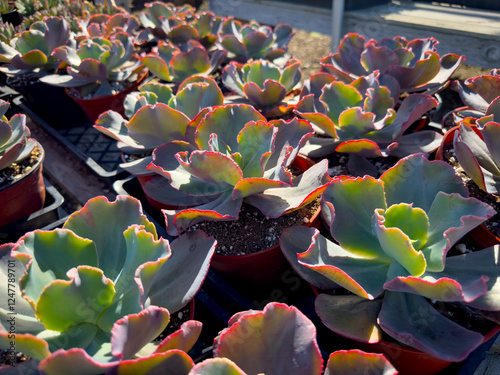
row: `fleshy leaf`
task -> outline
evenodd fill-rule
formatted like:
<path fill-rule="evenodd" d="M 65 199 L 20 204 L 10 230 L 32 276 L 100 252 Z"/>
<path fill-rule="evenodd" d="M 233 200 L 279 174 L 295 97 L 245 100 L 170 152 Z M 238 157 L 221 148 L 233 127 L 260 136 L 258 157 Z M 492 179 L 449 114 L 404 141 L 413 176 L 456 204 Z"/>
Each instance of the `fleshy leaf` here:
<path fill-rule="evenodd" d="M 173 375 L 187 375 L 194 365 L 193 361 L 185 352 L 178 350 L 173 350 L 163 353 L 158 353 L 151 356 L 140 358 L 132 361 L 124 361 L 120 363 L 114 368 L 107 372 L 108 375 L 148 375 L 152 374 Z"/>
<path fill-rule="evenodd" d="M 66 279 L 66 273 L 71 269 L 80 265 L 98 266 L 98 262 L 95 244 L 90 240 L 79 237 L 69 230 L 59 229 L 53 231 L 37 231 L 29 233 L 20 240 L 15 248 L 16 254 L 22 253 L 29 255 L 32 259 L 26 274 L 23 277 L 20 283 L 24 295 L 30 303 L 34 304 L 44 287 L 56 279 Z M 16 259 L 20 256 L 16 255 Z"/>
<path fill-rule="evenodd" d="M 319 294 L 316 299 L 315 304 L 316 311 L 322 322 L 326 327 L 335 332 L 344 336 L 360 341 L 371 343 L 375 343 L 380 341 L 382 337 L 382 332 L 377 323 L 377 319 L 382 303 L 382 299 L 370 300 L 352 295 L 337 295 Z"/>
<path fill-rule="evenodd" d="M 72 281 L 56 280 L 51 283 L 41 292 L 36 304 L 36 315 L 41 321 L 47 329 L 58 331 L 64 331 L 80 323 L 87 322 L 92 323 L 96 322 L 99 315 L 111 302 L 115 294 L 115 290 L 112 281 L 103 276 L 103 272 L 99 269 L 87 266 L 80 266 L 67 272 Z M 57 301 L 64 301 L 66 302 L 62 305 Z"/>
<path fill-rule="evenodd" d="M 355 349 L 353 350 L 343 350 L 337 351 L 331 354 L 328 360 L 324 375 L 346 374 L 355 375 L 363 375 L 368 372 L 374 375 L 396 375 L 399 373 L 384 356 L 383 354 L 367 353 Z"/>
<path fill-rule="evenodd" d="M 188 232 L 179 237 L 171 243 L 172 255 L 168 258 L 162 258 L 157 261 L 143 264 L 136 273 L 136 280 L 141 287 L 141 304 L 151 304 L 164 307 L 173 313 L 179 310 L 193 298 L 201 286 L 208 270 L 211 258 L 215 250 L 216 241 L 212 237 L 208 237 L 202 230 Z"/>
<path fill-rule="evenodd" d="M 190 372 L 189 375 L 248 375 L 244 372 L 238 367 L 235 363 L 230 360 L 226 358 L 209 358 L 195 365 Z"/>
<path fill-rule="evenodd" d="M 201 333 L 202 327 L 202 323 L 194 320 L 190 320 L 183 323 L 179 329 L 175 332 L 166 337 L 158 346 L 155 351 L 155 353 L 160 353 L 175 349 L 181 350 L 188 353 L 195 344 L 199 337 Z"/>
<path fill-rule="evenodd" d="M 127 248 L 123 232 L 131 225 L 135 224 L 143 226 L 145 231 L 152 233 L 155 239 L 157 239 L 156 229 L 143 213 L 140 203 L 137 199 L 127 196 L 118 196 L 114 202 L 110 203 L 105 197 L 101 196 L 89 200 L 83 209 L 72 214 L 64 224 L 64 228 L 69 229 L 82 237 L 91 239 L 95 244 L 97 249 L 99 266 L 105 273 L 107 277 L 113 280 L 117 277 L 125 261 Z M 110 227 L 109 222 L 114 224 Z"/>
<path fill-rule="evenodd" d="M 49 346 L 46 341 L 35 336 L 30 334 L 24 334 L 15 332 L 15 346 L 16 352 L 21 352 L 31 358 L 38 360 L 42 360 L 50 356 Z M 7 330 L 6 332 L 0 332 L 0 348 L 7 349 L 11 347 L 11 343 L 13 339 Z"/>
<path fill-rule="evenodd" d="M 137 314 L 128 315 L 119 320 L 115 323 L 111 332 L 111 341 L 112 355 L 120 360 L 124 360 L 132 358 L 135 354 L 147 344 L 155 339 L 165 329 L 168 324 L 170 319 L 170 315 L 167 309 L 156 307 L 158 306 L 151 306 Z"/>
<path fill-rule="evenodd" d="M 244 372 L 255 374 L 276 372 L 289 374 L 320 373 L 322 369 L 322 360 L 316 341 L 316 329 L 312 322 L 295 307 L 277 303 L 270 303 L 261 311 L 257 311 L 242 315 L 232 325 L 221 332 L 215 341 L 215 357 L 225 357 L 238 364 Z"/>
<path fill-rule="evenodd" d="M 379 325 L 394 338 L 403 343 L 442 359 L 457 362 L 464 360 L 482 342 L 483 338 L 481 334 L 469 330 L 451 321 L 432 307 L 424 297 L 412 294 L 387 291 L 379 315 Z"/>

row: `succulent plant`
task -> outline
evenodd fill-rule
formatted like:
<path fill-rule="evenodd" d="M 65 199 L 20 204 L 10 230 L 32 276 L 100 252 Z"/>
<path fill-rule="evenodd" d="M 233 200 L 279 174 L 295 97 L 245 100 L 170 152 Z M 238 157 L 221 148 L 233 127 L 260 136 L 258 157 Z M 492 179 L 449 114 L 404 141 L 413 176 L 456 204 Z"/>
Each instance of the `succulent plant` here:
<path fill-rule="evenodd" d="M 135 59 L 132 37 L 123 32 L 119 32 L 107 38 L 103 37 L 87 38 L 80 41 L 76 49 L 68 46 L 56 48 L 52 55 L 67 64 L 66 74 L 53 74 L 42 77 L 40 81 L 56 86 L 78 88 L 82 96 L 91 95 L 110 95 L 114 93 L 113 82 L 133 82 L 144 69 L 140 61 Z"/>
<path fill-rule="evenodd" d="M 43 21 L 39 21 L 32 24 L 30 28 L 16 35 L 8 44 L 0 41 L 0 62 L 5 64 L 0 70 L 8 75 L 25 74 L 29 74 L 33 76 L 42 76 L 54 71 L 60 62 L 58 59 L 52 56 L 53 51 L 58 48 L 67 44 L 70 39 L 70 31 L 68 22 L 63 17 L 49 17 Z"/>
<path fill-rule="evenodd" d="M 228 327 L 222 330 L 214 341 L 213 357 L 195 365 L 189 375 L 230 374 L 239 375 L 281 373 L 285 374 L 318 375 L 323 373 L 323 361 L 316 340 L 316 328 L 309 318 L 295 307 L 275 302 L 271 302 L 266 305 L 262 311 L 250 310 L 237 313 L 229 320 Z M 325 375 L 338 373 L 353 374 L 396 374 L 395 370 L 381 354 L 369 354 L 357 350 L 333 352 L 330 356 L 324 372 Z"/>
<path fill-rule="evenodd" d="M 182 375 L 187 374 L 194 365 L 193 360 L 186 354 L 197 340 L 202 328 L 201 322 L 190 320 L 186 322 L 175 332 L 171 334 L 159 343 L 152 343 L 166 328 L 170 319 L 170 315 L 167 309 L 151 306 L 136 314 L 130 314 L 116 321 L 108 334 L 101 333 L 98 340 L 87 347 L 85 340 L 71 341 L 71 337 L 40 337 L 29 334 L 15 333 L 16 348 L 31 359 L 14 365 L 17 371 L 25 373 L 45 375 L 64 375 L 71 367 L 71 373 L 77 375 L 102 374 L 108 375 L 125 372 L 147 374 L 151 374 L 155 371 Z M 82 331 L 86 331 L 88 336 L 92 335 L 95 330 L 90 324 L 84 323 L 73 329 L 70 334 L 85 336 Z M 0 348 L 10 348 L 11 343 L 8 332 L 1 329 L 0 334 Z M 63 348 L 54 350 L 59 341 L 66 341 Z"/>
<path fill-rule="evenodd" d="M 302 152 L 311 157 L 321 157 L 336 152 L 349 153 L 349 170 L 353 175 L 376 174 L 376 170 L 367 159 L 391 156 L 402 157 L 419 152 L 431 152 L 441 144 L 442 135 L 432 130 L 426 130 L 405 134 L 406 130 L 426 112 L 437 106 L 437 101 L 428 95 L 413 93 L 404 98 L 400 105 L 396 106 L 395 96 L 400 96 L 396 86 L 390 84 L 391 80 L 386 78 L 388 86 L 380 85 L 378 74 L 374 73 L 358 78 L 349 84 L 335 80 L 333 76 L 323 73 L 311 77 L 301 94 L 302 99 L 297 104 L 295 110 L 297 114 L 314 124 L 317 135 L 311 138 Z"/>
<path fill-rule="evenodd" d="M 142 310 L 153 307 L 141 315 L 150 315 L 156 325 L 161 317 L 163 327 L 168 321 L 168 312 L 175 312 L 190 302 L 200 288 L 208 269 L 211 257 L 215 249 L 215 240 L 198 231 L 184 235 L 171 242 L 157 236 L 156 229 L 143 213 L 139 201 L 129 196 L 118 196 L 115 202 L 110 203 L 105 197 L 97 197 L 89 200 L 83 209 L 72 214 L 65 222 L 63 228 L 50 231 L 38 230 L 26 234 L 15 243 L 5 246 L 2 261 L 15 265 L 15 276 L 9 275 L 8 267 L 3 267 L 0 276 L 3 283 L 11 285 L 16 303 L 16 336 L 40 342 L 34 349 L 44 347 L 42 360 L 52 355 L 58 358 L 58 350 L 63 349 L 74 354 L 61 354 L 66 357 L 74 355 L 93 366 L 95 361 L 112 362 L 131 358 L 154 334 L 147 331 L 148 324 L 133 328 L 133 332 L 141 331 L 141 335 L 134 334 L 129 347 L 127 337 L 114 345 L 112 336 L 124 335 L 123 328 L 115 328 L 124 317 L 133 323 L 137 318 L 125 316 L 132 314 L 140 314 Z M 4 346 L 8 329 L 11 308 L 6 297 L 0 304 L 0 321 L 3 328 L 0 335 Z M 108 341 L 112 340 L 110 356 Z"/>
<path fill-rule="evenodd" d="M 345 336 L 370 343 L 378 342 L 386 334 L 404 344 L 449 361 L 461 361 L 484 340 L 482 335 L 461 326 L 440 313 L 432 303 L 452 303 L 479 309 L 499 311 L 500 303 L 494 296 L 498 292 L 500 271 L 497 264 L 498 248 L 490 248 L 462 255 L 446 257 L 450 248 L 469 231 L 493 215 L 493 208 L 473 198 L 469 198 L 467 189 L 450 165 L 440 161 L 429 161 L 421 154 L 414 154 L 403 159 L 377 179 L 367 176 L 362 178 L 336 177 L 322 195 L 322 213 L 336 244 L 320 234 L 318 230 L 302 227 L 287 228 L 281 236 L 280 245 L 287 259 L 306 280 L 323 290 L 340 286 L 352 293 L 344 295 L 319 294 L 315 303 L 316 312 L 328 328 Z"/>
<path fill-rule="evenodd" d="M 31 133 L 26 125 L 26 116 L 23 114 L 16 114 L 11 117 L 9 121 L 5 115 L 11 103 L 0 99 L 0 170 L 4 169 L 10 166 L 14 163 L 20 162 L 29 156 L 36 144 L 36 141 L 30 137 Z"/>
<path fill-rule="evenodd" d="M 96 37 L 101 37 L 108 38 L 117 33 L 125 33 L 129 35 L 133 35 L 137 33 L 141 25 L 138 19 L 134 16 L 127 13 L 117 13 L 112 15 L 101 13 L 91 15 L 86 19 L 80 21 L 80 26 L 83 34 L 79 35 L 80 38 L 89 37 L 93 38 Z"/>
<path fill-rule="evenodd" d="M 337 52 L 333 53 L 321 60 L 322 70 L 334 75 L 340 80 L 349 83 L 353 80 L 378 70 L 382 76 L 389 75 L 397 79 L 402 92 L 427 91 L 428 94 L 438 91 L 448 85 L 450 77 L 462 62 L 463 57 L 455 54 L 446 54 L 441 57 L 436 53 L 438 41 L 433 38 L 408 40 L 400 36 L 365 42 L 365 38 L 361 35 L 356 33 L 347 33 L 339 46 Z"/>
<path fill-rule="evenodd" d="M 227 53 L 222 50 L 216 50 L 210 53 L 197 41 L 191 40 L 185 44 L 175 46 L 170 42 L 160 41 L 157 47 L 151 52 L 141 58 L 141 62 L 149 68 L 150 72 L 162 80 L 169 82 L 180 82 L 194 75 L 203 75 L 207 76 L 219 68 Z"/>
<path fill-rule="evenodd" d="M 135 175 L 152 174 L 146 168 L 152 160 L 151 154 L 154 149 L 162 144 L 176 140 L 184 140 L 192 120 L 199 115 L 201 116 L 213 107 L 223 105 L 223 95 L 216 83 L 213 79 L 201 76 L 194 76 L 181 83 L 175 96 L 168 85 L 160 83 L 147 83 L 140 86 L 139 91 L 128 94 L 124 103 L 125 111 L 128 121 L 115 111 L 107 111 L 101 115 L 94 126 L 99 131 L 119 141 L 118 148 L 127 154 L 139 155 L 134 161 L 121 164 L 121 167 Z"/>
<path fill-rule="evenodd" d="M 280 24 L 272 28 L 268 26 L 264 26 L 254 21 L 245 24 L 231 17 L 229 17 L 224 20 L 219 33 L 219 40 L 218 44 L 228 52 L 228 58 L 232 60 L 237 60 L 241 62 L 245 62 L 250 59 L 266 59 L 271 61 L 283 57 L 287 51 L 288 44 L 294 33 L 291 27 L 286 24 Z"/>
<path fill-rule="evenodd" d="M 197 14 L 193 20 L 188 23 L 197 31 L 197 36 L 196 38 L 206 49 L 211 50 L 215 45 L 218 39 L 218 34 L 222 26 L 224 18 L 218 16 L 210 12 L 204 12 L 200 14 Z"/>
<path fill-rule="evenodd" d="M 167 3 L 159 1 L 153 1 L 155 2 L 146 3 L 143 10 L 139 13 L 139 19 L 143 27 L 153 36 L 158 40 L 165 40 L 170 39 L 169 36 L 171 32 L 179 26 L 183 29 L 187 25 L 185 21 L 186 19 L 191 20 L 194 16 L 195 8 L 188 4 L 177 6 L 171 3 Z M 177 32 L 184 33 L 180 30 L 178 31 L 174 31 L 174 35 Z"/>
<path fill-rule="evenodd" d="M 497 154 L 500 147 L 500 123 L 494 120 L 500 118 L 500 97 L 496 97 L 487 109 L 484 117 L 477 119 L 470 117 L 466 118 L 460 122 L 459 128 L 454 137 L 453 146 L 457 160 L 467 175 L 483 190 L 491 194 L 499 194 L 500 190 L 500 156 Z"/>
<path fill-rule="evenodd" d="M 493 101 L 500 96 L 500 72 L 496 69 L 492 69 L 488 74 L 470 78 L 463 81 L 454 81 L 456 89 L 457 89 L 464 104 L 476 112 L 475 117 L 480 117 L 484 116 L 488 109 L 488 108 Z"/>
<path fill-rule="evenodd" d="M 235 62 L 230 62 L 224 69 L 222 75 L 222 81 L 225 87 L 242 97 L 246 98 L 251 104 L 265 112 L 282 102 L 286 95 L 299 85 L 301 78 L 300 65 L 300 61 L 292 58 L 284 67 L 279 67 L 269 61 L 260 59 L 242 64 Z"/>
<path fill-rule="evenodd" d="M 159 146 L 153 152 L 153 160 L 148 169 L 160 174 L 144 185 L 145 192 L 159 202 L 180 208 L 176 210 L 164 210 L 168 231 L 172 236 L 182 232 L 192 225 L 205 220 L 236 220 L 243 201 L 259 209 L 266 217 L 275 218 L 309 204 L 322 193 L 330 179 L 327 173 L 327 161 L 323 160 L 295 178 L 286 169 L 294 160 L 303 144 L 313 133 L 311 125 L 304 121 L 296 118 L 290 121 L 278 120 L 267 122 L 264 117 L 251 106 L 239 104 L 219 106 L 199 120 L 192 138 L 187 137 L 186 142 L 174 141 Z"/>

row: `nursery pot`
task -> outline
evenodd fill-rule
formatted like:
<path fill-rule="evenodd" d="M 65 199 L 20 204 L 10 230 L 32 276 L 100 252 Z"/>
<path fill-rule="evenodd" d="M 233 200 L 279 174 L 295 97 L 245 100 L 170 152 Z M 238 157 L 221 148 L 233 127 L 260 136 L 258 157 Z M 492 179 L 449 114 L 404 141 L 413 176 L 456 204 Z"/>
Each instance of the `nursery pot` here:
<path fill-rule="evenodd" d="M 258 251 L 254 253 L 242 255 L 228 255 L 214 254 L 211 261 L 211 268 L 230 279 L 243 282 L 249 282 L 260 285 L 267 285 L 279 279 L 284 271 L 288 268 L 289 264 L 283 254 L 279 244 L 277 244 L 269 248 Z M 315 164 L 312 160 L 299 154 L 292 165 L 303 171 Z M 320 209 L 318 208 L 306 226 L 313 227 L 321 226 L 320 219 Z"/>
<path fill-rule="evenodd" d="M 469 236 L 476 242 L 483 247 L 489 247 L 500 243 L 500 238 L 491 231 L 483 224 L 481 224 L 469 232 Z M 444 149 L 453 143 L 455 132 L 459 131 L 459 126 L 457 125 L 450 129 L 444 134 L 442 142 L 440 146 L 436 152 L 435 159 L 438 160 L 444 161 Z M 481 135 L 474 125 L 472 127 L 480 137 Z"/>
<path fill-rule="evenodd" d="M 97 96 L 89 99 L 79 98 L 71 94 L 70 90 L 66 88 L 66 94 L 76 102 L 86 114 L 91 123 L 95 123 L 100 115 L 104 112 L 109 110 L 113 110 L 119 113 L 123 116 L 125 116 L 123 104 L 125 98 L 130 92 L 135 91 L 140 84 L 145 80 L 148 75 L 148 70 L 145 69 L 139 73 L 139 77 L 133 84 L 117 94 Z"/>
<path fill-rule="evenodd" d="M 41 154 L 39 160 L 31 169 L 28 173 L 16 181 L 0 188 L 0 205 L 1 209 L 0 222 L 0 227 L 10 224 L 27 216 L 39 210 L 43 207 L 45 200 L 45 187 L 42 174 L 42 166 L 45 153 L 43 147 L 37 141 L 37 147 L 41 150 Z"/>
<path fill-rule="evenodd" d="M 66 95 L 64 88 L 51 85 L 37 80 L 25 85 L 19 85 L 11 79 L 7 77 L 7 84 L 23 96 L 23 100 L 26 105 L 51 126 L 58 129 L 81 125 L 88 122 L 88 118 L 79 105 L 73 100 Z"/>

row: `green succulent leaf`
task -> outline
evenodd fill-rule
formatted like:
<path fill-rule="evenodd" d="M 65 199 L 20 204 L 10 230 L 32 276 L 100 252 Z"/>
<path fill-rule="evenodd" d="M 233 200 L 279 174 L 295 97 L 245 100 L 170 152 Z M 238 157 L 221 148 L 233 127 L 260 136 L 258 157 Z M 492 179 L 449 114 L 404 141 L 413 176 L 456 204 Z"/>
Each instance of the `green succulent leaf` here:
<path fill-rule="evenodd" d="M 19 255 L 27 254 L 31 261 L 25 274 L 22 278 L 20 284 L 26 299 L 33 305 L 44 288 L 52 282 L 58 279 L 67 279 L 66 275 L 68 271 L 80 265 L 85 265 L 97 267 L 98 263 L 96 248 L 95 244 L 91 240 L 80 237 L 69 230 L 59 229 L 52 231 L 39 231 L 31 232 L 24 236 L 14 249 L 14 256 L 19 259 Z"/>
<path fill-rule="evenodd" d="M 343 180 L 339 178 L 334 179 L 325 191 L 323 200 L 334 204 L 334 215 L 329 222 L 332 235 L 344 249 L 358 255 L 383 259 L 389 259 L 382 249 L 378 240 L 372 230 L 372 217 L 376 209 L 386 209 L 384 191 L 387 187 L 380 181 L 368 176 L 364 178 L 351 178 Z M 335 217 L 341 217 L 341 220 L 335 220 Z M 356 212 L 356 216 L 351 215 L 351 212 Z"/>
<path fill-rule="evenodd" d="M 407 204 L 391 205 L 385 212 L 381 209 L 376 209 L 372 221 L 373 229 L 378 238 L 381 246 L 385 253 L 401 265 L 413 276 L 420 276 L 425 272 L 426 266 L 426 262 L 424 254 L 418 250 L 426 244 L 429 221 L 425 212 L 418 208 L 414 208 Z"/>
<path fill-rule="evenodd" d="M 201 333 L 202 327 L 202 323 L 194 320 L 190 320 L 183 323 L 179 329 L 175 332 L 166 337 L 156 348 L 155 353 L 161 353 L 169 351 L 174 349 L 181 350 L 187 353 L 192 349 L 199 337 Z"/>
<path fill-rule="evenodd" d="M 141 58 L 140 61 L 149 69 L 151 73 L 158 77 L 158 78 L 168 82 L 172 81 L 173 79 L 167 62 L 160 57 L 156 55 L 149 54 Z"/>
<path fill-rule="evenodd" d="M 46 341 L 35 336 L 31 334 L 24 334 L 16 332 L 15 337 L 15 347 L 17 351 L 21 352 L 26 355 L 33 359 L 38 360 L 42 360 L 50 356 L 49 346 Z M 7 331 L 5 332 L 0 332 L 0 348 L 5 349 L 10 348 L 12 339 Z"/>
<path fill-rule="evenodd" d="M 342 112 L 347 108 L 359 106 L 363 98 L 359 92 L 355 88 L 338 81 L 324 86 L 322 95 L 320 96 L 320 100 L 324 103 L 327 109 L 326 114 L 332 121 L 335 125 L 339 125 L 339 118 Z"/>
<path fill-rule="evenodd" d="M 277 81 L 272 80 L 268 79 L 263 84 L 261 89 L 257 84 L 253 82 L 249 82 L 244 85 L 243 90 L 244 93 L 247 98 L 258 107 L 263 107 L 275 105 L 281 102 L 285 98 L 286 94 L 286 90 L 284 86 Z"/>
<path fill-rule="evenodd" d="M 110 203 L 106 198 L 101 196 L 89 200 L 82 210 L 73 213 L 65 223 L 64 227 L 85 238 L 91 239 L 95 244 L 98 256 L 98 264 L 108 278 L 115 280 L 119 274 L 125 261 L 127 248 L 126 244 L 126 240 L 123 234 L 126 229 L 131 225 L 135 224 L 143 226 L 144 230 L 152 234 L 154 239 L 158 239 L 154 225 L 146 217 L 142 212 L 139 201 L 134 198 L 126 196 L 118 196 L 114 202 Z M 109 223 L 114 223 L 110 229 Z"/>
<path fill-rule="evenodd" d="M 55 280 L 43 289 L 36 303 L 36 315 L 47 329 L 58 331 L 64 331 L 69 329 L 80 323 L 96 323 L 99 315 L 111 303 L 116 292 L 112 281 L 106 278 L 101 270 L 97 268 L 86 266 L 80 266 L 69 271 L 68 275 L 71 279 L 70 281 L 62 280 Z M 66 301 L 62 305 L 60 301 Z"/>

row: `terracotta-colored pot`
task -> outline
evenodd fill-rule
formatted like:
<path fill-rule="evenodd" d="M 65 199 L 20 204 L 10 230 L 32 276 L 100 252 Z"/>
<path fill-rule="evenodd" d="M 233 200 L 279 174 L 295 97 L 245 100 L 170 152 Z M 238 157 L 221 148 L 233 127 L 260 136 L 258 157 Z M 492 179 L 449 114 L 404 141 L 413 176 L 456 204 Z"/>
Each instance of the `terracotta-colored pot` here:
<path fill-rule="evenodd" d="M 148 75 L 148 70 L 144 69 L 140 74 L 138 80 L 134 82 L 135 83 L 117 94 L 100 96 L 88 99 L 84 99 L 73 96 L 68 88 L 66 88 L 66 94 L 70 96 L 75 102 L 77 102 L 86 114 L 91 122 L 95 123 L 99 116 L 104 112 L 108 110 L 113 110 L 125 117 L 123 103 L 126 95 L 133 91 L 135 91 L 140 84 L 145 80 Z"/>
<path fill-rule="evenodd" d="M 484 248 L 492 246 L 500 243 L 500 238 L 488 229 L 486 227 L 484 224 L 482 224 L 471 230 L 468 234 L 473 240 Z M 459 126 L 457 125 L 446 132 L 443 137 L 442 142 L 440 146 L 436 152 L 435 159 L 438 160 L 445 161 L 443 154 L 445 148 L 452 144 L 456 132 L 459 131 Z M 481 136 L 480 133 L 474 125 L 471 129 L 475 130 L 478 135 Z"/>
<path fill-rule="evenodd" d="M 37 141 L 37 145 L 40 149 L 42 153 L 39 160 L 26 176 L 15 182 L 0 189 L 0 227 L 10 224 L 27 216 L 43 208 L 46 193 L 42 173 L 43 161 L 45 154 L 42 146 Z"/>

